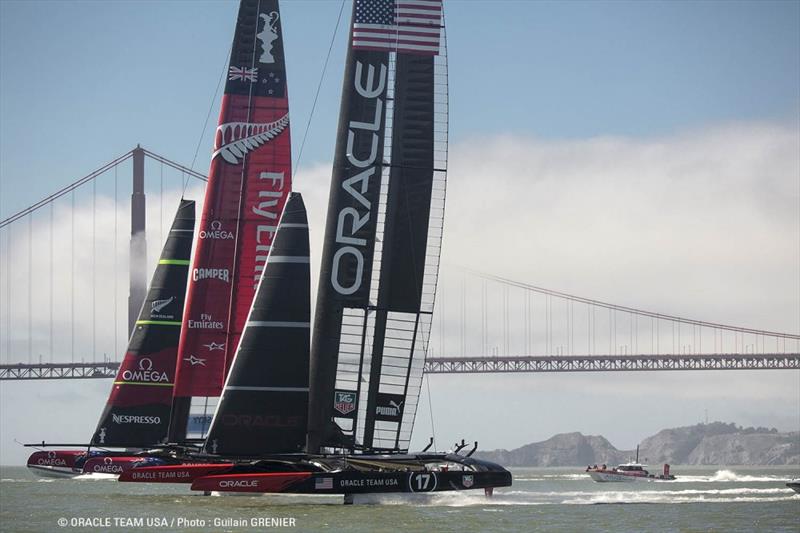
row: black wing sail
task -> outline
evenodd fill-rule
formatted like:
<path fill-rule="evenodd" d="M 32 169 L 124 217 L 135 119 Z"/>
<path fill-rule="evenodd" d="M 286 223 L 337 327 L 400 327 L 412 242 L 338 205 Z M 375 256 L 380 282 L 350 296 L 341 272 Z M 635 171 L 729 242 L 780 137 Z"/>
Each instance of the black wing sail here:
<path fill-rule="evenodd" d="M 117 374 L 107 403 L 92 439 L 92 444 L 121 447 L 140 447 L 165 442 L 169 423 L 177 355 L 195 221 L 195 201 L 182 200 L 170 230 L 125 355 Z"/>
<path fill-rule="evenodd" d="M 433 308 L 441 244 L 446 176 L 447 126 L 447 81 L 441 1 L 390 2 L 357 0 L 354 5 L 323 254 L 312 348 L 308 452 L 329 448 L 371 451 L 405 451 L 409 445 L 419 394 Z"/>
<path fill-rule="evenodd" d="M 259 456 L 267 453 L 298 452 L 305 446 L 307 424 L 310 334 L 310 273 L 308 227 L 306 210 L 300 193 L 290 193 L 284 210 L 228 377 L 206 441 L 206 452 L 229 456 Z"/>

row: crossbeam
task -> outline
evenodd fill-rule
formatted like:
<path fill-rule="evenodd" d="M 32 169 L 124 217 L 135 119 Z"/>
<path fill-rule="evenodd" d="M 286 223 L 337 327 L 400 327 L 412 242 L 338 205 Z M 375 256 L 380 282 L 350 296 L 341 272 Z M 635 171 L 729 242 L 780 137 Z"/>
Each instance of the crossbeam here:
<path fill-rule="evenodd" d="M 607 372 L 697 370 L 773 370 L 800 369 L 800 353 L 767 353 L 763 354 L 653 355 L 540 356 L 484 357 L 428 357 L 423 370 L 429 374 L 496 373 Z M 120 363 L 113 362 L 94 363 L 5 364 L 0 366 L 0 380 L 88 379 L 114 378 Z"/>

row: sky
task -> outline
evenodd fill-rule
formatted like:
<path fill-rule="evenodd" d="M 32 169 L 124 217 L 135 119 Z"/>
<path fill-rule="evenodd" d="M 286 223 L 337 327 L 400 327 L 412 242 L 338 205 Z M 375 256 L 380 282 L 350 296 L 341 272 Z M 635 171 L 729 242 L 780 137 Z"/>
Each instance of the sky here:
<path fill-rule="evenodd" d="M 705 320 L 793 333 L 800 333 L 800 2 L 480 2 L 446 1 L 450 96 L 450 165 L 439 312 L 448 328 L 430 343 L 451 353 L 460 343 L 457 330 L 458 265 L 544 287 L 639 308 Z M 208 167 L 220 95 L 214 95 L 227 60 L 237 7 L 236 2 L 18 2 L 0 1 L 0 220 L 11 215 L 139 144 L 204 173 Z M 630 448 L 660 428 L 697 423 L 704 418 L 797 431 L 800 427 L 800 373 L 791 371 L 429 376 L 431 410 L 424 395 L 414 441 L 424 446 L 433 426 L 441 447 L 462 438 L 481 441 L 481 448 L 511 448 L 567 431 L 606 435 L 617 448 Z M 26 453 L 12 441 L 85 440 L 94 428 L 110 383 L 94 380 L 0 384 L 0 464 L 21 463 Z M 296 163 L 341 5 L 339 1 L 285 1 L 281 5 Z M 318 257 L 324 220 L 345 53 L 348 4 L 337 33 L 294 183 L 309 205 L 313 255 Z M 56 208 L 56 258 L 72 249 L 66 229 L 74 214 L 79 231 L 94 223 L 109 228 L 115 212 L 111 185 L 106 179 L 94 211 L 86 192 Z M 18 227 L 3 249 L 0 306 L 4 319 L 25 280 L 15 261 L 26 254 Z M 155 167 L 148 167 L 149 222 L 165 226 L 181 187 L 174 176 L 161 188 Z M 92 332 L 107 354 L 119 349 L 120 326 L 100 327 L 93 306 L 78 308 L 78 338 L 85 342 Z M 126 263 L 123 241 L 117 254 L 106 256 L 78 283 L 77 292 L 91 291 L 91 278 L 110 288 L 113 262 Z M 31 320 L 45 325 L 51 303 L 39 293 Z M 16 348 L 25 344 L 24 326 L 3 335 Z M 91 261 L 84 248 L 74 260 L 79 271 Z M 155 229 L 150 232 L 150 258 L 160 249 Z M 53 276 L 58 287 L 68 283 L 63 267 Z M 98 247 L 117 239 L 107 228 Z M 120 215 L 116 236 L 124 236 L 124 216 Z M 192 184 L 187 195 L 201 196 L 201 188 Z M 47 232 L 39 219 L 29 231 Z M 116 201 L 125 209 L 125 192 Z"/>

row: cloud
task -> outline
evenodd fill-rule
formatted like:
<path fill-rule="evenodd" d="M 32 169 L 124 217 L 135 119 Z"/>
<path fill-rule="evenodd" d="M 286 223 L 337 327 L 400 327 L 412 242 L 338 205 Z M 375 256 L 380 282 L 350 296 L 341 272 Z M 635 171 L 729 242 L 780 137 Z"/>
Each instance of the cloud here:
<path fill-rule="evenodd" d="M 0 338 L 0 350 L 3 362 L 52 361 L 87 361 L 119 358 L 127 345 L 128 283 L 130 227 L 130 206 L 127 199 L 115 204 L 114 199 L 99 194 L 95 203 L 82 195 L 73 208 L 68 196 L 56 202 L 51 213 L 47 207 L 39 211 L 28 221 L 16 222 L 3 231 L 0 319 L 4 331 Z M 149 283 L 180 198 L 182 190 L 167 190 L 162 194 L 148 194 L 147 271 L 145 277 Z M 202 206 L 202 188 L 195 187 L 187 190 L 187 198 L 199 198 Z"/>

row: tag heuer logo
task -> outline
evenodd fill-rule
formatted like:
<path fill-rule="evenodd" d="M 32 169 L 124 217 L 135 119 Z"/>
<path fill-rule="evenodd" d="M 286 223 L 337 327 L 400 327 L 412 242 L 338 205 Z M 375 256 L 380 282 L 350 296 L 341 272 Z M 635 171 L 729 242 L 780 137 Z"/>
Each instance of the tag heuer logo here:
<path fill-rule="evenodd" d="M 466 474 L 462 476 L 462 483 L 465 488 L 469 488 L 473 486 L 474 482 L 474 478 L 473 475 L 466 475 Z"/>
<path fill-rule="evenodd" d="M 334 406 L 335 410 L 345 415 L 355 410 L 356 406 L 356 396 L 354 392 L 336 392 Z"/>

